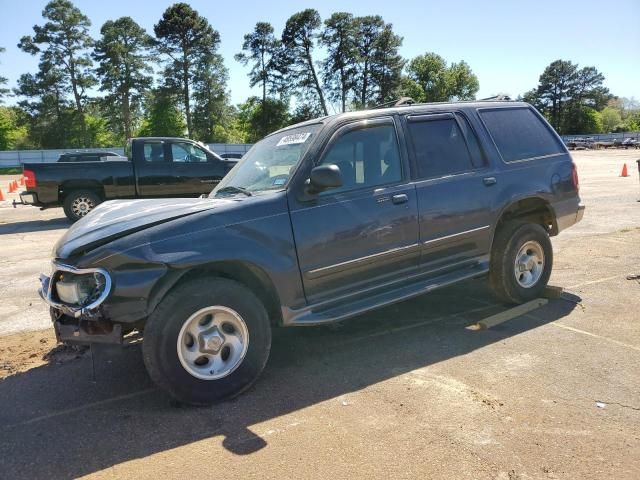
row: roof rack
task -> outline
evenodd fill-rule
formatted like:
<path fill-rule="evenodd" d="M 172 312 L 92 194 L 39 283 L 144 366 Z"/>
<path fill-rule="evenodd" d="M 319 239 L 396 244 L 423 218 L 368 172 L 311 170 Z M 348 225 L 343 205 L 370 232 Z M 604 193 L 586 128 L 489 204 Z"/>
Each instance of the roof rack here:
<path fill-rule="evenodd" d="M 412 105 L 416 103 L 411 97 L 405 97 L 401 97 L 395 100 L 393 100 L 380 104 L 370 107 L 373 109 L 385 108 L 392 107 Z"/>
<path fill-rule="evenodd" d="M 505 94 L 501 94 L 490 97 L 484 98 L 478 101 L 510 101 L 512 100 L 510 96 Z"/>

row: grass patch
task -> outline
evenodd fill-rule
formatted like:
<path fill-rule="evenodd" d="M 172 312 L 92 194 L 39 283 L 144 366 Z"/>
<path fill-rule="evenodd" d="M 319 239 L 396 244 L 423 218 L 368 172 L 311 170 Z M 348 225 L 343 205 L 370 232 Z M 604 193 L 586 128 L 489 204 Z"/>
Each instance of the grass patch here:
<path fill-rule="evenodd" d="M 22 174 L 22 168 L 20 167 L 0 167 L 0 175 L 9 175 Z"/>

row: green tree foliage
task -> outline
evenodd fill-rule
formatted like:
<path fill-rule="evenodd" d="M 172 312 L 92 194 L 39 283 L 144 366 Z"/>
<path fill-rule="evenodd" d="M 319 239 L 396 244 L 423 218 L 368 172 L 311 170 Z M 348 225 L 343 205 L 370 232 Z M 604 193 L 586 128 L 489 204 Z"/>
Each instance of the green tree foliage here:
<path fill-rule="evenodd" d="M 449 65 L 443 57 L 434 53 L 427 53 L 416 57 L 410 61 L 407 67 L 408 80 L 402 82 L 401 90 L 403 95 L 410 96 L 417 101 L 432 102 L 458 100 L 473 100 L 479 88 L 478 79 L 467 64 L 463 61 Z"/>
<path fill-rule="evenodd" d="M 622 126 L 622 118 L 621 114 L 619 110 L 611 106 L 607 106 L 600 112 L 602 120 L 602 124 L 604 132 L 613 132 Z"/>
<path fill-rule="evenodd" d="M 325 59 L 321 62 L 323 81 L 328 91 L 328 95 L 331 100 L 340 103 L 342 112 L 346 112 L 346 106 L 349 100 L 349 95 L 355 88 L 357 57 L 356 23 L 352 14 L 345 12 L 337 12 L 325 20 L 320 40 L 327 52 Z"/>
<path fill-rule="evenodd" d="M 51 79 L 55 79 L 57 89 L 62 92 L 72 91 L 75 109 L 81 128 L 85 129 L 84 111 L 87 99 L 86 94 L 87 89 L 96 84 L 96 80 L 91 70 L 92 62 L 89 53 L 89 48 L 94 44 L 88 32 L 91 22 L 84 14 L 68 0 L 52 0 L 45 7 L 42 13 L 43 18 L 48 21 L 43 25 L 37 25 L 33 26 L 34 36 L 23 36 L 18 45 L 25 52 L 40 56 L 39 72 L 36 76 L 38 81 L 41 85 Z"/>
<path fill-rule="evenodd" d="M 165 10 L 161 19 L 154 27 L 159 52 L 168 57 L 164 74 L 167 87 L 181 93 L 181 98 L 186 118 L 188 137 L 193 138 L 193 128 L 191 102 L 191 89 L 198 65 L 202 63 L 204 57 L 216 53 L 220 43 L 220 37 L 218 32 L 212 28 L 208 21 L 186 3 L 176 3 Z"/>
<path fill-rule="evenodd" d="M 227 131 L 234 111 L 229 105 L 226 84 L 228 73 L 224 65 L 222 56 L 216 53 L 212 53 L 201 57 L 193 83 L 195 106 L 193 114 L 193 119 L 195 135 L 198 140 L 208 143 L 228 141 L 229 135 Z"/>
<path fill-rule="evenodd" d="M 540 77 L 537 88 L 526 93 L 523 98 L 541 111 L 547 118 L 555 129 L 562 134 L 573 132 L 581 125 L 590 123 L 590 119 L 580 119 L 579 115 L 593 115 L 590 109 L 598 111 L 602 109 L 612 97 L 608 90 L 603 86 L 604 76 L 593 67 L 585 67 L 581 69 L 570 61 L 556 60 L 546 67 Z M 579 133 L 596 133 L 588 131 L 583 131 Z"/>
<path fill-rule="evenodd" d="M 328 115 L 326 101 L 316 68 L 313 53 L 321 24 L 320 14 L 315 9 L 306 9 L 291 16 L 287 21 L 282 35 L 283 53 L 282 58 L 287 71 L 288 85 L 294 86 L 298 98 L 307 104 L 311 104 L 311 109 L 319 109 L 324 115 Z"/>
<path fill-rule="evenodd" d="M 238 110 L 238 124 L 247 134 L 246 140 L 250 143 L 256 142 L 270 133 L 286 126 L 289 124 L 288 103 L 281 100 L 267 98 L 264 102 L 257 97 L 251 97 L 243 104 L 239 105 Z M 268 121 L 266 125 L 263 122 L 265 117 Z"/>
<path fill-rule="evenodd" d="M 10 90 L 4 87 L 8 82 L 7 78 L 0 76 L 0 104 L 2 104 L 3 100 L 3 99 L 10 91 Z M 6 48 L 0 47 L 0 53 L 4 52 Z"/>
<path fill-rule="evenodd" d="M 402 44 L 403 39 L 394 33 L 391 24 L 386 24 L 376 40 L 374 52 L 372 57 L 371 72 L 372 83 L 376 86 L 376 97 L 374 103 L 380 104 L 388 102 L 396 98 L 396 93 L 399 86 L 405 61 L 398 51 Z"/>
<path fill-rule="evenodd" d="M 359 107 L 364 108 L 368 105 L 374 102 L 373 89 L 373 81 L 372 77 L 373 73 L 372 65 L 376 50 L 376 45 L 385 25 L 383 19 L 379 15 L 371 16 L 357 17 L 354 19 L 356 26 L 357 59 L 358 71 L 355 88 L 356 90 L 356 100 Z"/>
<path fill-rule="evenodd" d="M 152 86 L 152 75 L 153 71 L 150 65 L 151 56 L 149 50 L 152 44 L 152 38 L 131 17 L 122 17 L 114 21 L 108 20 L 101 28 L 101 38 L 96 42 L 93 56 L 99 65 L 97 71 L 100 82 L 100 90 L 108 93 L 104 99 L 111 108 L 110 123 L 113 130 L 123 139 L 130 138 L 141 117 L 141 105 L 143 93 Z"/>
<path fill-rule="evenodd" d="M 145 96 L 145 115 L 139 133 L 140 136 L 167 136 L 180 137 L 185 134 L 186 127 L 183 114 L 177 106 L 176 94 L 172 89 L 160 88 L 148 92 Z"/>
<path fill-rule="evenodd" d="M 281 47 L 281 42 L 275 37 L 272 25 L 266 22 L 258 22 L 255 27 L 253 32 L 249 33 L 244 36 L 244 42 L 242 48 L 243 52 L 235 55 L 235 59 L 245 66 L 252 62 L 251 70 L 248 75 L 251 87 L 261 84 L 262 94 L 262 102 L 266 101 L 267 95 L 279 92 L 282 86 L 281 73 L 278 68 L 279 62 L 278 58 Z"/>
<path fill-rule="evenodd" d="M 0 106 L 0 150 L 6 150 L 29 147 L 28 140 L 27 118 L 23 110 L 18 107 L 10 107 Z"/>

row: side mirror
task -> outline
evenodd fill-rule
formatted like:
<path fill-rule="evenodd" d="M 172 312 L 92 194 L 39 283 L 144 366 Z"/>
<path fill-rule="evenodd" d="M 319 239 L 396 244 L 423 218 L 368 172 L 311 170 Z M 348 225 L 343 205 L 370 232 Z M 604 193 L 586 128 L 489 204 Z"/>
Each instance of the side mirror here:
<path fill-rule="evenodd" d="M 343 185 L 342 174 L 338 166 L 332 164 L 328 165 L 321 165 L 312 169 L 308 183 L 308 189 L 309 193 L 318 193 L 327 189 L 340 187 Z"/>

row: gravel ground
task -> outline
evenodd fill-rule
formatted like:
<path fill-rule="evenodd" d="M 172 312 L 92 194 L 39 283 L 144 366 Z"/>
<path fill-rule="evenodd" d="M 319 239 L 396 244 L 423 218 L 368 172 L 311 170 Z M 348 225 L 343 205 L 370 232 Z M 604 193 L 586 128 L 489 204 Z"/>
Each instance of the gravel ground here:
<path fill-rule="evenodd" d="M 256 386 L 238 399 L 209 408 L 180 408 L 153 387 L 143 368 L 139 344 L 121 350 L 103 346 L 89 351 L 55 346 L 46 309 L 36 295 L 38 272 L 48 270 L 51 247 L 68 226 L 60 209 L 41 211 L 0 202 L 0 369 L 0 463 L 0 478 L 175 478 L 248 477 L 271 478 L 429 478 L 464 479 L 593 478 L 640 479 L 640 281 L 626 279 L 627 274 L 640 273 L 640 189 L 635 161 L 640 153 L 629 151 L 574 152 L 587 209 L 583 222 L 554 238 L 555 264 L 551 284 L 565 287 L 564 296 L 533 312 L 486 331 L 472 331 L 464 327 L 505 308 L 493 301 L 483 281 L 468 282 L 362 316 L 339 327 L 276 330 L 271 360 Z M 0 177 L 0 187 L 5 194 L 10 176 Z M 618 177 L 625 161 L 632 177 Z"/>

